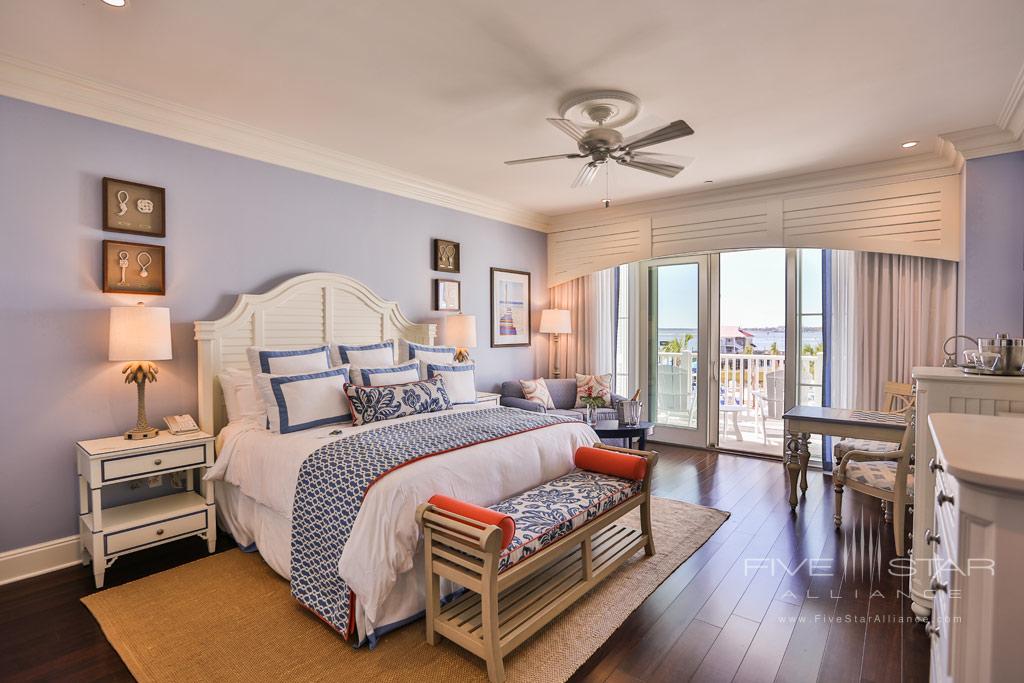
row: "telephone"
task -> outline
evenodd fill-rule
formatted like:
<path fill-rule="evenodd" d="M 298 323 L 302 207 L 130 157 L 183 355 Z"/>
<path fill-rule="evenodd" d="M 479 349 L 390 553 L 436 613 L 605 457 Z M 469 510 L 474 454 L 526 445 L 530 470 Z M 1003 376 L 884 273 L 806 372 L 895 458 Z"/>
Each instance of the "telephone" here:
<path fill-rule="evenodd" d="M 199 431 L 199 427 L 191 416 L 187 414 L 177 415 L 166 416 L 164 419 L 171 434 L 177 435 L 190 433 Z"/>

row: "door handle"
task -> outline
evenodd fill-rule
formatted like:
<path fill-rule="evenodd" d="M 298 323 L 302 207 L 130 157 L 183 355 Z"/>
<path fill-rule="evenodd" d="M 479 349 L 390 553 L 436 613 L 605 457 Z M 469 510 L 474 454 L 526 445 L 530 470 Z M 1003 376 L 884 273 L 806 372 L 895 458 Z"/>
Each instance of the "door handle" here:
<path fill-rule="evenodd" d="M 720 377 L 719 366 L 719 360 L 716 360 L 711 363 L 710 374 L 713 381 L 718 382 Z"/>

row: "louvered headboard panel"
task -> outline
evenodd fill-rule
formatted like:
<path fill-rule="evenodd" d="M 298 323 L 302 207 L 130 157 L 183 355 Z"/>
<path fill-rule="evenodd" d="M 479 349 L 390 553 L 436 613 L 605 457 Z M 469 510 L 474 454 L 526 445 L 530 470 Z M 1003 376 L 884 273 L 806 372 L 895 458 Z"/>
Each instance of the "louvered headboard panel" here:
<path fill-rule="evenodd" d="M 344 275 L 325 273 L 311 273 L 290 279 L 263 294 L 242 294 L 229 313 L 218 320 L 195 322 L 195 335 L 198 345 L 199 423 L 204 431 L 215 435 L 226 423 L 226 413 L 218 373 L 231 367 L 248 368 L 246 349 L 251 346 L 267 346 L 285 349 L 321 344 L 354 343 L 369 343 L 398 338 L 429 344 L 435 343 L 436 326 L 432 324 L 414 324 L 406 318 L 396 303 L 382 299 L 361 283 Z"/>

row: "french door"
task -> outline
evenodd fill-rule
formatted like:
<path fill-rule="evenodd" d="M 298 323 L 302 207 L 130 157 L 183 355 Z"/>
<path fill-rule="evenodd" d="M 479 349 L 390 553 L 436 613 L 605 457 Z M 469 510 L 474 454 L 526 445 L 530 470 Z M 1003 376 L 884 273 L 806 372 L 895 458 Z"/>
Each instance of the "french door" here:
<path fill-rule="evenodd" d="M 708 444 L 710 357 L 714 335 L 710 333 L 710 269 L 712 255 L 696 255 L 641 263 L 638 275 L 640 290 L 639 310 L 647 312 L 647 324 L 641 332 L 641 360 L 639 364 L 640 386 L 648 387 L 646 412 L 649 420 L 657 424 L 657 439 L 671 443 L 701 447 Z"/>

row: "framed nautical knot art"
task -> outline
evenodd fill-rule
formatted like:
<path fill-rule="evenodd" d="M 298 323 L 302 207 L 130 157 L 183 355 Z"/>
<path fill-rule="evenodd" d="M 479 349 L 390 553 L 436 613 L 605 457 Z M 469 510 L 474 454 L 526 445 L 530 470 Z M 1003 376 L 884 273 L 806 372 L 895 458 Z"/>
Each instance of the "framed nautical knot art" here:
<path fill-rule="evenodd" d="M 165 295 L 165 251 L 164 246 L 108 240 L 102 242 L 102 287 L 104 293 L 121 293 Z"/>
<path fill-rule="evenodd" d="M 442 239 L 434 239 L 432 252 L 433 264 L 433 269 L 437 271 L 452 273 L 460 273 L 460 244 L 456 242 Z"/>
<path fill-rule="evenodd" d="M 435 311 L 461 311 L 461 283 L 455 280 L 439 279 L 435 279 L 434 295 Z"/>
<path fill-rule="evenodd" d="M 158 237 L 164 237 L 166 233 L 165 200 L 165 189 L 153 186 L 110 178 L 103 178 L 103 230 Z"/>
<path fill-rule="evenodd" d="M 506 347 L 527 346 L 531 345 L 531 275 L 527 272 L 495 268 L 491 268 L 491 304 L 490 308 L 491 340 L 491 347 Z"/>

